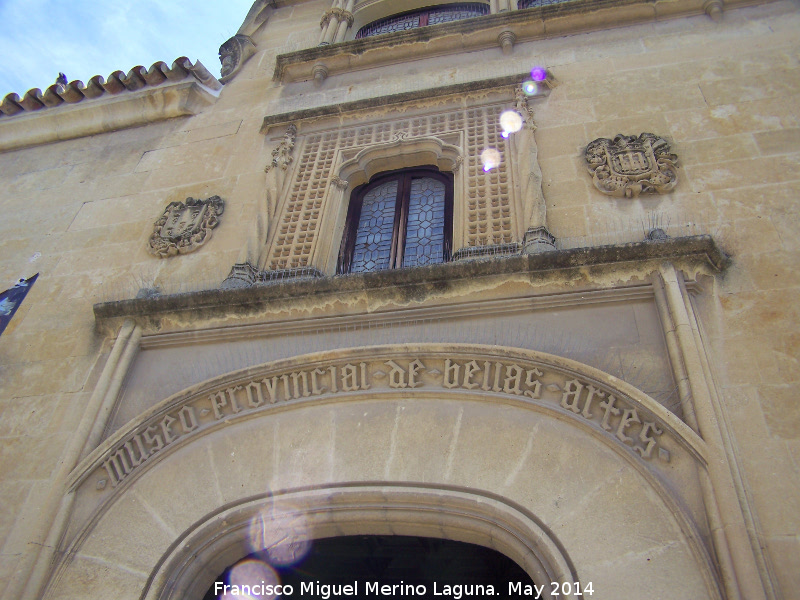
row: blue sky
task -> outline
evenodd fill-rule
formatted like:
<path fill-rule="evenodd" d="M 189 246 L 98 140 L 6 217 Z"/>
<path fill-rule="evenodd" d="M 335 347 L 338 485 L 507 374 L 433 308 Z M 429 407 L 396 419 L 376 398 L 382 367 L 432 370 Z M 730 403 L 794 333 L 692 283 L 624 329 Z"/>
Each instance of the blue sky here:
<path fill-rule="evenodd" d="M 78 79 L 84 82 L 96 74 L 105 78 L 115 70 L 127 71 L 138 64 L 147 67 L 160 59 L 169 64 L 178 56 L 186 56 L 194 62 L 199 59 L 214 75 L 219 76 L 218 48 L 223 42 L 236 33 L 254 0 L 0 0 L 0 87 L 0 99 L 10 92 L 15 92 L 21 96 L 30 88 L 37 87 L 43 90 L 53 83 L 60 71 L 65 73 L 69 81 Z"/>

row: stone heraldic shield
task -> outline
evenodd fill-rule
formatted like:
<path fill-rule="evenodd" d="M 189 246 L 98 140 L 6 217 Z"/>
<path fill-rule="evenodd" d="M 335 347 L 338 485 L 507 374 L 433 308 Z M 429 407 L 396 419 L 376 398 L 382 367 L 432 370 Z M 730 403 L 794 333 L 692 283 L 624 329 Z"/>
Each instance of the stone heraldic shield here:
<path fill-rule="evenodd" d="M 218 225 L 220 216 L 224 210 L 224 201 L 218 196 L 213 196 L 205 200 L 187 198 L 185 202 L 172 202 L 166 208 L 164 213 L 154 224 L 153 232 L 148 243 L 148 248 L 151 253 L 161 258 L 192 252 L 204 244 L 211 238 L 212 230 Z"/>
<path fill-rule="evenodd" d="M 619 197 L 635 197 L 642 193 L 666 193 L 673 189 L 677 183 L 677 155 L 671 154 L 669 145 L 665 140 L 651 133 L 642 133 L 638 137 L 619 134 L 612 140 L 605 138 L 599 138 L 591 142 L 586 148 L 585 157 L 596 188 L 604 194 Z"/>

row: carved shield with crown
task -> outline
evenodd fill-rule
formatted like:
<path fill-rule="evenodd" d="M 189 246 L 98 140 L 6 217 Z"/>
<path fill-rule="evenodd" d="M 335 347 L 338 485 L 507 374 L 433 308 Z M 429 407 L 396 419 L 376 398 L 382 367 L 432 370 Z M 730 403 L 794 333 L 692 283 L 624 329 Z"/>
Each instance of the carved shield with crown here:
<path fill-rule="evenodd" d="M 619 197 L 635 197 L 642 193 L 665 193 L 673 189 L 677 183 L 677 155 L 671 154 L 669 145 L 665 140 L 651 133 L 642 133 L 638 137 L 619 134 L 613 139 L 599 138 L 591 142 L 586 148 L 585 157 L 596 188 L 604 194 Z"/>
<path fill-rule="evenodd" d="M 154 224 L 153 232 L 148 243 L 148 248 L 151 253 L 161 258 L 192 252 L 207 242 L 211 237 L 212 229 L 218 225 L 220 217 L 224 210 L 224 201 L 217 195 L 204 200 L 189 198 L 184 202 L 172 202 L 166 208 L 164 213 Z"/>

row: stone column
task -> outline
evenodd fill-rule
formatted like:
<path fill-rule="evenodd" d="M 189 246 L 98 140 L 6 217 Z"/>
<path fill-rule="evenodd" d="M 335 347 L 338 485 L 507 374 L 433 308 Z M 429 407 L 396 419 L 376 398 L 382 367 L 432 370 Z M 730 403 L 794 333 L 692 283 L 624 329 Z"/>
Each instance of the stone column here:
<path fill-rule="evenodd" d="M 523 118 L 524 123 L 522 129 L 511 138 L 518 161 L 519 184 L 524 205 L 524 216 L 527 227 L 523 240 L 523 253 L 528 254 L 556 250 L 554 238 L 546 227 L 546 205 L 542 189 L 542 175 L 538 160 L 538 149 L 534 133 L 536 129 L 533 117 L 533 112 L 528 105 L 528 98 L 519 85 L 514 91 L 517 110 Z"/>
<path fill-rule="evenodd" d="M 490 14 L 495 14 L 499 12 L 498 1 L 499 0 L 490 0 Z"/>
<path fill-rule="evenodd" d="M 340 15 L 340 23 L 334 39 L 334 43 L 338 43 L 344 41 L 347 32 L 352 26 L 354 19 L 353 13 L 354 3 L 355 0 L 347 0 L 346 4 Z"/>
<path fill-rule="evenodd" d="M 327 45 L 333 42 L 334 38 L 338 31 L 340 21 L 342 12 L 341 4 L 341 0 L 333 0 L 332 6 L 323 16 L 321 23 L 322 30 L 319 45 Z"/>

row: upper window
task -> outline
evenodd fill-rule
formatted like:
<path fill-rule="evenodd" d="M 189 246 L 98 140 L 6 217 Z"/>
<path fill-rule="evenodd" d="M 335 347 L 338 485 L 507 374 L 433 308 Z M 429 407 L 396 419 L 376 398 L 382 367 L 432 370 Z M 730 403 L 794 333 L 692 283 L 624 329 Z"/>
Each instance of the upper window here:
<path fill-rule="evenodd" d="M 371 23 L 361 28 L 356 35 L 356 39 L 392 32 L 399 31 L 465 19 L 489 14 L 489 5 L 480 3 L 458 3 L 429 7 L 394 15 Z"/>
<path fill-rule="evenodd" d="M 553 4 L 558 4 L 563 2 L 566 0 L 518 0 L 518 8 L 521 9 L 530 8 L 548 5 Z"/>
<path fill-rule="evenodd" d="M 451 174 L 442 173 L 431 167 L 393 172 L 377 176 L 369 183 L 355 189 L 352 194 L 347 217 L 347 222 L 340 252 L 338 273 L 359 273 L 440 263 L 449 259 L 452 241 L 453 178 Z"/>

